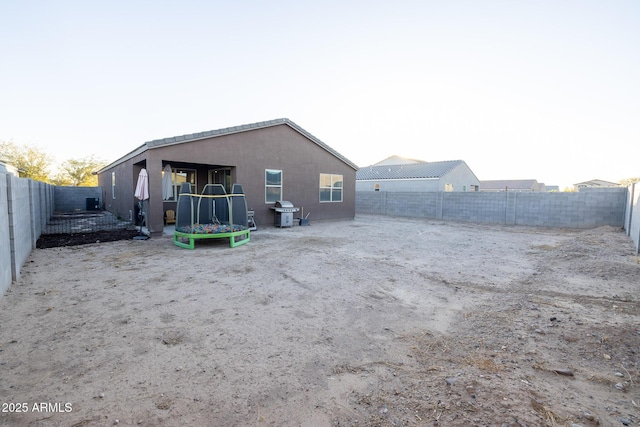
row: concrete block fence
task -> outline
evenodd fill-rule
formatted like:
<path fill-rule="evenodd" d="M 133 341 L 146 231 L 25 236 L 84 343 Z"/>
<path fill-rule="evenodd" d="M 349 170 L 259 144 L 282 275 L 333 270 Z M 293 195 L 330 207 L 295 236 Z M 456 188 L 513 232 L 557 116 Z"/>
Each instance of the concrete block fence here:
<path fill-rule="evenodd" d="M 628 194 L 625 211 L 625 230 L 633 241 L 636 249 L 636 255 L 640 254 L 640 183 L 634 183 L 628 190 Z"/>
<path fill-rule="evenodd" d="M 52 185 L 25 178 L 20 178 L 10 174 L 0 173 L 0 296 L 2 296 L 10 286 L 12 282 L 19 279 L 22 267 L 35 247 L 38 238 L 53 212 L 54 198 Z"/>
<path fill-rule="evenodd" d="M 59 187 L 26 178 L 19 178 L 12 174 L 0 173 L 0 299 L 13 282 L 19 280 L 22 267 L 35 247 L 38 239 L 55 212 L 65 212 L 82 211 L 86 209 L 88 204 L 87 198 L 98 199 L 98 206 L 102 206 L 101 193 L 101 187 Z"/>
<path fill-rule="evenodd" d="M 602 226 L 610 226 L 624 228 L 635 244 L 637 250 L 640 239 L 640 184 L 627 188 L 590 188 L 582 189 L 578 192 L 388 192 L 356 192 L 356 214 L 371 214 L 490 224 L 586 229 Z"/>
<path fill-rule="evenodd" d="M 98 199 L 100 208 L 102 207 L 102 196 L 101 187 L 83 187 L 61 186 L 54 187 L 55 211 L 62 212 L 71 212 L 81 210 L 85 210 L 87 207 L 87 199 Z"/>
<path fill-rule="evenodd" d="M 12 265 L 11 240 L 9 230 L 8 201 L 8 188 L 6 174 L 0 174 L 0 295 L 3 295 L 9 287 L 12 281 Z"/>
<path fill-rule="evenodd" d="M 593 228 L 601 226 L 623 227 L 634 243 L 637 254 L 640 246 L 640 183 L 627 188 L 584 189 L 576 193 L 529 193 L 503 192 L 493 193 L 471 192 L 430 192 L 424 193 L 356 192 L 356 213 L 493 224 L 572 228 Z M 59 187 L 7 174 L 0 173 L 0 298 L 13 282 L 19 279 L 21 269 L 54 211 L 73 211 L 86 209 L 86 198 L 101 198 L 100 187 Z"/>

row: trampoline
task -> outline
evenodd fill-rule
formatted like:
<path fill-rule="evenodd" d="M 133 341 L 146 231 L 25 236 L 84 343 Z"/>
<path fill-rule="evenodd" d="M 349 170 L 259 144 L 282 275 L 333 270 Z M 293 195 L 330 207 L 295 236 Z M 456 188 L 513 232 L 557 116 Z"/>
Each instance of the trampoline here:
<path fill-rule="evenodd" d="M 231 195 L 227 193 L 221 184 L 206 184 L 201 194 L 192 194 L 189 183 L 183 183 L 178 199 L 176 211 L 176 222 L 174 234 L 174 243 L 181 248 L 194 249 L 196 240 L 203 239 L 209 239 L 228 238 L 232 248 L 242 245 L 250 241 L 250 231 L 248 221 L 246 201 L 241 184 L 233 184 Z"/>

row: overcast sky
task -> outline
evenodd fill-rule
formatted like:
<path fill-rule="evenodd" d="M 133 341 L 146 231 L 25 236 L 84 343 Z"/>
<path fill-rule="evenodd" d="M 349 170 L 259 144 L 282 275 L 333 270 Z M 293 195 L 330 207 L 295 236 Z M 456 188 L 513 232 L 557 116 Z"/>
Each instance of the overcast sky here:
<path fill-rule="evenodd" d="M 95 156 L 110 163 L 149 140 L 287 117 L 361 167 L 395 154 L 428 161 L 464 160 L 479 179 L 533 179 L 563 188 L 592 178 L 615 181 L 640 175 L 640 1 L 565 1 L 561 0 L 317 1 L 58 1 L 1 0 L 0 11 L 0 140 L 37 146 L 51 153 L 57 161 Z"/>

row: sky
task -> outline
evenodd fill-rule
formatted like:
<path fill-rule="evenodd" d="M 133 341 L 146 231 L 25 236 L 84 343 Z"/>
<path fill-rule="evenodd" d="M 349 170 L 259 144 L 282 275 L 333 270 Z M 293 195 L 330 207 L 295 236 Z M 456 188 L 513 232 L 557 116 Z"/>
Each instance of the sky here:
<path fill-rule="evenodd" d="M 281 118 L 290 119 L 362 168 L 394 155 L 429 161 L 464 160 L 479 180 L 530 179 L 564 188 L 595 178 L 615 182 L 640 175 L 640 1 L 542 0 L 301 1 L 97 1 L 58 1 L 0 0 L 0 140 L 38 147 L 51 154 L 55 162 L 92 156 L 110 163 L 150 140 Z"/>

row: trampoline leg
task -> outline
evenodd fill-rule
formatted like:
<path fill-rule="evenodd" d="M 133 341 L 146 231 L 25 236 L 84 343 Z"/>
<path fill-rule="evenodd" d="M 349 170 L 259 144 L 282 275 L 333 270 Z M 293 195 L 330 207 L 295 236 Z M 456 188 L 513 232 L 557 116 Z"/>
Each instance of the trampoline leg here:
<path fill-rule="evenodd" d="M 250 233 L 248 229 L 245 233 L 238 235 L 238 238 L 242 236 L 242 240 L 236 241 L 235 236 L 234 235 L 230 236 L 230 247 L 234 248 L 235 247 L 239 246 L 246 243 L 250 241 Z"/>
<path fill-rule="evenodd" d="M 189 242 L 188 244 L 180 241 L 178 236 L 174 234 L 174 244 L 180 247 L 188 249 L 193 249 L 195 248 L 194 239 L 192 238 L 188 238 Z"/>

